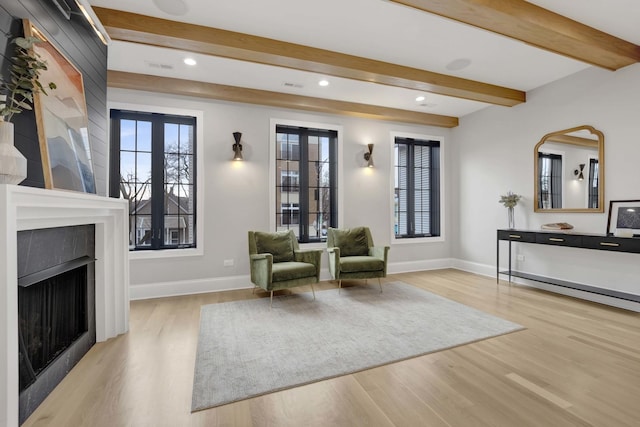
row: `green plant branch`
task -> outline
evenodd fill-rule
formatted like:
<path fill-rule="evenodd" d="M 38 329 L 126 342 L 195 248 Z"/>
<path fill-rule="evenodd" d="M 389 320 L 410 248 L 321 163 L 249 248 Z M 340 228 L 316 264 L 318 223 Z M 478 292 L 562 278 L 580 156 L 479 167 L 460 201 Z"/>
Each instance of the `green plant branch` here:
<path fill-rule="evenodd" d="M 15 54 L 11 59 L 13 64 L 10 67 L 10 80 L 2 79 L 0 82 L 0 90 L 4 93 L 0 99 L 0 120 L 6 121 L 10 121 L 14 114 L 18 114 L 25 110 L 32 110 L 34 94 L 40 92 L 46 95 L 48 94 L 39 80 L 41 71 L 47 70 L 47 64 L 37 53 L 33 52 L 32 48 L 35 43 L 41 42 L 41 40 L 35 37 L 16 37 L 10 42 L 16 45 Z M 50 81 L 47 86 L 51 90 L 56 89 L 56 84 Z"/>

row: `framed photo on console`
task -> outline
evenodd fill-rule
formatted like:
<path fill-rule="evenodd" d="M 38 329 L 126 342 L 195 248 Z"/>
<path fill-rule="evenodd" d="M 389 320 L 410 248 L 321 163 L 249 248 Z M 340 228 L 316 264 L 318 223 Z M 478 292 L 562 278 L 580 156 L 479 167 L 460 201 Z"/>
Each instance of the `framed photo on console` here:
<path fill-rule="evenodd" d="M 617 230 L 624 229 L 635 237 L 640 236 L 640 200 L 610 200 L 607 227 L 607 235 L 613 235 Z"/>
<path fill-rule="evenodd" d="M 34 93 L 34 103 L 38 136 L 43 167 L 45 188 L 63 189 L 95 194 L 95 181 L 89 139 L 88 118 L 82 73 L 28 20 L 24 18 L 23 23 L 25 37 L 36 37 L 42 41 L 33 45 L 33 51 L 46 62 L 48 68 L 40 73 L 41 82 L 54 82 L 57 88 L 47 91 L 48 95 Z"/>

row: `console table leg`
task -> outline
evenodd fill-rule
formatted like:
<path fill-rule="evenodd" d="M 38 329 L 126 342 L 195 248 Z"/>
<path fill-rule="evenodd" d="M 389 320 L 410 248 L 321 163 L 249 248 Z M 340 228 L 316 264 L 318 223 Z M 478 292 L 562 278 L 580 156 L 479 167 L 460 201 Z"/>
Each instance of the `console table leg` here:
<path fill-rule="evenodd" d="M 498 286 L 499 282 L 499 256 L 500 242 L 499 237 L 496 241 L 496 283 Z"/>
<path fill-rule="evenodd" d="M 512 263 L 511 265 L 512 259 L 511 261 L 512 253 L 512 244 L 511 240 L 509 240 L 508 249 L 508 273 L 509 284 L 511 284 L 512 280 L 511 271 L 512 273 Z"/>

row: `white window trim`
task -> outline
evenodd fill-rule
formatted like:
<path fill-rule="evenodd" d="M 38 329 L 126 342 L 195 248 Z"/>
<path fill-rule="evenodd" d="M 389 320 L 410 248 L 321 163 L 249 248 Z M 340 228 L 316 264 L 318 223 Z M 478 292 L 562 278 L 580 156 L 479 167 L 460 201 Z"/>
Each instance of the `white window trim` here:
<path fill-rule="evenodd" d="M 114 109 L 185 116 L 191 116 L 196 118 L 196 163 L 197 167 L 196 188 L 196 198 L 197 202 L 196 213 L 196 247 L 184 249 L 142 250 L 129 252 L 129 259 L 133 260 L 142 259 L 167 258 L 175 257 L 202 256 L 204 253 L 204 226 L 203 222 L 204 216 L 204 155 L 203 151 L 204 141 L 204 112 L 199 110 L 194 110 L 137 104 L 116 102 L 107 102 L 107 111 Z M 107 183 L 111 177 L 107 175 Z M 108 174 L 111 168 L 107 166 Z"/>
<path fill-rule="evenodd" d="M 269 230 L 275 233 L 276 214 L 275 210 L 276 198 L 276 128 L 278 125 L 302 127 L 317 129 L 323 129 L 336 131 L 338 136 L 337 141 L 337 183 L 338 193 L 337 197 L 338 203 L 338 226 L 344 224 L 344 208 L 343 163 L 343 126 L 340 125 L 294 120 L 271 118 L 269 132 L 270 147 L 269 152 Z M 301 243 L 300 246 L 308 249 L 317 248 L 325 248 L 327 244 L 314 242 L 315 243 Z"/>
<path fill-rule="evenodd" d="M 447 198 L 445 178 L 445 153 L 446 149 L 443 136 L 437 136 L 396 131 L 390 131 L 390 157 L 391 161 L 390 176 L 390 228 L 390 243 L 393 245 L 416 244 L 445 242 L 446 238 L 445 234 L 446 226 L 446 202 Z M 404 138 L 411 138 L 421 140 L 427 140 L 438 141 L 440 145 L 440 210 L 440 236 L 397 239 L 395 235 L 395 226 L 394 219 L 395 213 L 394 209 L 395 179 L 395 137 Z"/>

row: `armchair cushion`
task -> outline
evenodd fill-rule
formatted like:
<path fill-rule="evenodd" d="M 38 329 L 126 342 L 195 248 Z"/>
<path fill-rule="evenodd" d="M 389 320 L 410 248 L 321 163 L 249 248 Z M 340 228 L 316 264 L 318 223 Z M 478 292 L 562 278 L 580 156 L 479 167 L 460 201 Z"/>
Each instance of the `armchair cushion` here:
<path fill-rule="evenodd" d="M 369 251 L 368 241 L 365 229 L 364 227 L 357 227 L 349 229 L 333 229 L 333 242 L 335 246 L 340 248 L 340 257 L 360 256 L 364 256 L 368 255 Z"/>
<path fill-rule="evenodd" d="M 273 282 L 278 282 L 316 276 L 316 267 L 312 264 L 300 262 L 282 262 L 278 263 L 274 263 L 272 269 L 272 278 Z"/>
<path fill-rule="evenodd" d="M 378 271 L 384 270 L 384 261 L 385 260 L 369 256 L 352 256 L 348 257 L 340 257 L 340 267 L 341 271 L 346 273 L 353 272 Z"/>
<path fill-rule="evenodd" d="M 271 233 L 261 232 L 255 232 L 255 240 L 257 253 L 271 253 L 273 256 L 273 262 L 276 263 L 294 261 L 294 250 L 289 233 L 288 231 L 286 232 Z"/>

